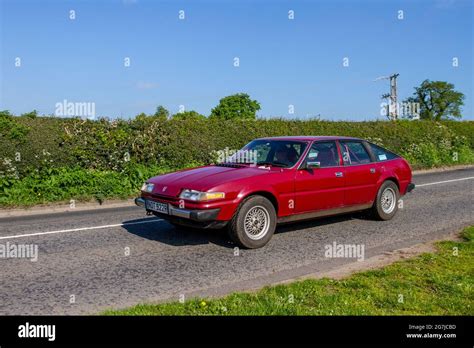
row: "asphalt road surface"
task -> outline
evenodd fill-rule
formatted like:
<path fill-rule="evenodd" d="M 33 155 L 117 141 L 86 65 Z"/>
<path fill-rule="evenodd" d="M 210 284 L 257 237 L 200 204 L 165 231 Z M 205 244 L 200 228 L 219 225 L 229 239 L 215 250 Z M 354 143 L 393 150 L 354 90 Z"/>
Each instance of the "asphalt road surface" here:
<path fill-rule="evenodd" d="M 440 238 L 467 225 L 474 224 L 474 168 L 446 172 L 418 175 L 413 178 L 418 188 L 403 198 L 403 207 L 394 219 L 386 222 L 374 221 L 359 213 L 278 227 L 276 233 L 268 245 L 259 250 L 240 250 L 236 253 L 233 245 L 222 232 L 210 231 L 199 233 L 175 229 L 165 221 L 145 216 L 144 211 L 136 207 L 6 218 L 0 219 L 0 244 L 33 244 L 38 246 L 38 258 L 36 262 L 23 258 L 0 258 L 0 314 L 42 315 L 51 314 L 93 314 L 109 308 L 121 308 L 144 302 L 155 302 L 200 296 L 215 296 L 238 290 L 255 288 L 271 283 L 326 270 L 332 270 L 357 259 L 325 258 L 324 246 L 335 242 L 339 244 L 364 244 L 366 258 L 423 242 Z"/>

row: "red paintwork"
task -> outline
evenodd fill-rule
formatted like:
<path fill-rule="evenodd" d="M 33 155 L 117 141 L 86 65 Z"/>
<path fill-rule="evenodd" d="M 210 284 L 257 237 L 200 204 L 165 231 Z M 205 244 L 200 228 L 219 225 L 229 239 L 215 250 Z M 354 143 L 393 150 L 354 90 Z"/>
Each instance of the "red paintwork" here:
<path fill-rule="evenodd" d="M 208 202 L 197 203 L 189 201 L 184 202 L 186 209 L 203 209 L 222 208 L 217 220 L 226 221 L 231 219 L 241 201 L 247 196 L 259 193 L 273 198 L 277 205 L 277 217 L 283 217 L 296 214 L 361 204 L 372 203 L 381 184 L 388 179 L 392 179 L 398 184 L 401 196 L 405 194 L 412 177 L 411 169 L 406 160 L 402 158 L 360 165 L 345 166 L 341 163 L 339 167 L 319 168 L 312 171 L 297 169 L 306 156 L 313 142 L 324 140 L 350 139 L 361 140 L 355 138 L 333 137 L 300 137 L 284 137 L 267 139 L 297 140 L 307 142 L 308 146 L 295 167 L 291 168 L 270 167 L 270 170 L 247 166 L 242 168 L 221 167 L 212 165 L 179 171 L 151 178 L 148 182 L 155 184 L 153 194 L 142 192 L 143 198 L 152 198 L 179 206 L 179 195 L 182 189 L 192 189 L 200 191 L 208 191 L 225 192 L 225 199 Z M 336 177 L 334 172 L 343 172 L 343 177 Z M 375 169 L 375 173 L 370 172 L 371 167 Z M 166 186 L 165 193 L 161 190 Z"/>

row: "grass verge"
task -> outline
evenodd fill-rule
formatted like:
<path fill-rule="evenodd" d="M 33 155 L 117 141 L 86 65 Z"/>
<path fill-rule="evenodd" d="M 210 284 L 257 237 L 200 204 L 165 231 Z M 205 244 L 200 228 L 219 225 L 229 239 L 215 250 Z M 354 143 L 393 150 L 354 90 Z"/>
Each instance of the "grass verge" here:
<path fill-rule="evenodd" d="M 380 269 L 362 272 L 341 280 L 323 279 L 299 281 L 286 285 L 271 286 L 254 293 L 235 293 L 220 299 L 194 299 L 181 303 L 177 302 L 158 304 L 141 304 L 127 309 L 104 311 L 104 315 L 474 315 L 474 225 L 462 231 L 463 241 L 444 241 L 435 243 L 438 251 L 434 253 L 426 253 L 409 260 L 400 261 Z"/>

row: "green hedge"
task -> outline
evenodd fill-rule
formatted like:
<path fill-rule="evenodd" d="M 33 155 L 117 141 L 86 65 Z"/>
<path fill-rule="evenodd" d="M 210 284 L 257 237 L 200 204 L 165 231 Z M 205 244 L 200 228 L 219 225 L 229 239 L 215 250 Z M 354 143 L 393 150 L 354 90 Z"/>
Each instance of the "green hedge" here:
<path fill-rule="evenodd" d="M 134 164 L 126 167 L 120 171 L 85 169 L 76 167 L 66 168 L 68 167 L 44 169 L 30 173 L 19 179 L 10 178 L 3 180 L 0 189 L 0 206 L 6 207 L 35 205 L 53 202 L 67 202 L 72 199 L 76 201 L 87 201 L 94 200 L 100 202 L 110 198 L 123 199 L 137 194 L 138 190 L 145 180 L 153 176 L 169 171 L 171 169 L 154 166 L 146 166 Z"/>
<path fill-rule="evenodd" d="M 443 125 L 447 126 L 454 134 L 465 137 L 469 143 L 471 148 L 474 148 L 474 121 L 445 121 L 444 120 Z"/>
<path fill-rule="evenodd" d="M 158 117 L 141 116 L 131 120 L 98 120 L 64 119 L 45 117 L 15 117 L 0 113 L 0 206 L 28 205 L 56 201 L 120 198 L 135 194 L 143 181 L 153 175 L 186 167 L 209 163 L 214 160 L 213 150 L 238 149 L 254 138 L 285 135 L 330 135 L 353 136 L 367 139 L 404 156 L 415 169 L 446 165 L 474 163 L 474 122 L 383 121 L 365 122 L 335 122 L 314 120 L 306 121 L 276 119 L 248 121 L 222 121 L 206 119 L 168 120 Z"/>
<path fill-rule="evenodd" d="M 226 148 L 237 149 L 256 137 L 287 135 L 331 135 L 354 136 L 368 139 L 406 157 L 415 168 L 473 162 L 474 136 L 474 122 L 442 122 L 410 121 L 388 122 L 383 121 L 369 122 L 336 122 L 312 120 L 308 121 L 274 119 L 249 121 L 185 120 L 165 120 L 153 117 L 141 117 L 131 120 L 108 121 L 104 119 L 97 121 L 75 119 L 11 117 L 7 126 L 3 126 L 0 119 L 0 171 L 22 177 L 36 170 L 47 168 L 76 167 L 88 169 L 120 171 L 131 163 L 162 166 L 173 169 L 213 161 L 212 151 Z M 16 130 L 12 137 L 12 129 Z"/>

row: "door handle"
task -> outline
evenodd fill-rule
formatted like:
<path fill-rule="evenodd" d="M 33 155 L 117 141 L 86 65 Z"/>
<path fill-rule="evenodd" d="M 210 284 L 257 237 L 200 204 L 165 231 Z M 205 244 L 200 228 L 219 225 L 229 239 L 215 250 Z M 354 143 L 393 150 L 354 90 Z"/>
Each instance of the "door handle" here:
<path fill-rule="evenodd" d="M 338 177 L 343 177 L 343 173 L 341 172 L 335 172 L 335 176 Z"/>
<path fill-rule="evenodd" d="M 376 171 L 376 169 L 374 168 L 370 168 L 370 173 L 375 173 Z"/>

